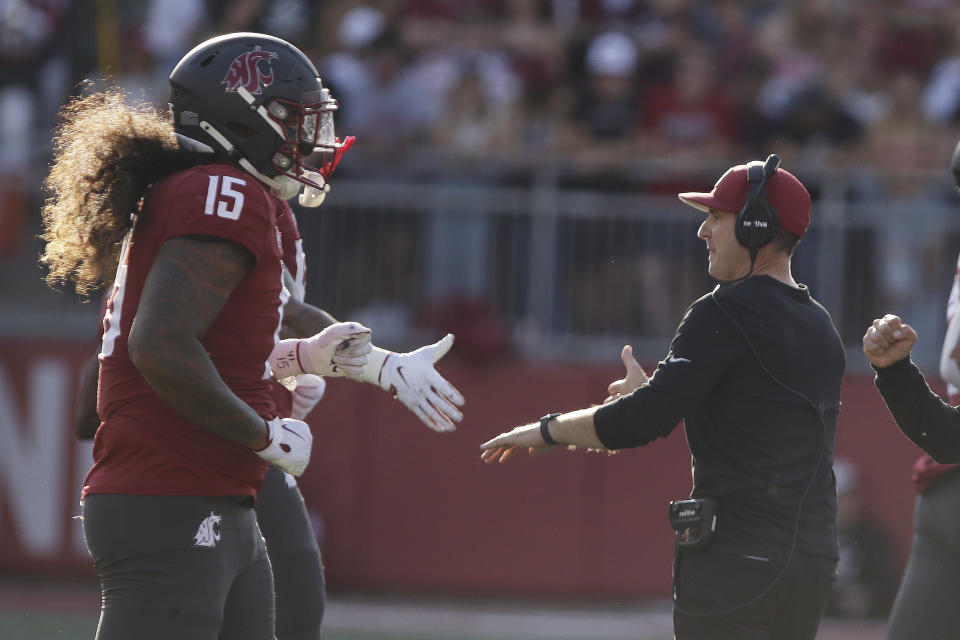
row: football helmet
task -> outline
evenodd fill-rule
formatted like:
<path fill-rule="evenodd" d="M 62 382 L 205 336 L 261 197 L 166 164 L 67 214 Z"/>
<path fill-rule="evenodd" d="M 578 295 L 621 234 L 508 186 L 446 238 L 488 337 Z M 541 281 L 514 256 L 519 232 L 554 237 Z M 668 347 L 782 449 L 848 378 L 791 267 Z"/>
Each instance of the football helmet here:
<path fill-rule="evenodd" d="M 288 200 L 305 188 L 299 199 L 308 206 L 318 206 L 329 188 L 327 181 L 339 162 L 341 155 L 354 142 L 352 137 L 341 140 L 335 136 L 333 115 L 339 105 L 323 85 L 313 64 L 297 47 L 279 38 L 259 33 L 233 33 L 216 37 L 201 43 L 183 57 L 170 74 L 170 117 L 181 147 L 199 152 L 222 152 L 269 187 L 276 197 Z M 320 160 L 319 167 L 308 165 L 306 159 L 314 153 Z"/>

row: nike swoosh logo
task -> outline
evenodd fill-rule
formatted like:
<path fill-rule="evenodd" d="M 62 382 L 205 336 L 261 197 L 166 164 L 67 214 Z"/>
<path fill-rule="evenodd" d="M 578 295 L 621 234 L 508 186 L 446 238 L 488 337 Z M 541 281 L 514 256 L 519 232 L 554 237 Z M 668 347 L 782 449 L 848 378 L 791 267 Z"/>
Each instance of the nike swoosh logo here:
<path fill-rule="evenodd" d="M 291 429 L 285 425 L 283 425 L 283 430 L 290 434 L 294 435 L 302 440 L 304 440 L 303 436 L 299 433 Z"/>
<path fill-rule="evenodd" d="M 683 362 L 689 363 L 692 361 L 686 358 L 671 356 L 668 360 L 668 362 L 672 363 Z"/>

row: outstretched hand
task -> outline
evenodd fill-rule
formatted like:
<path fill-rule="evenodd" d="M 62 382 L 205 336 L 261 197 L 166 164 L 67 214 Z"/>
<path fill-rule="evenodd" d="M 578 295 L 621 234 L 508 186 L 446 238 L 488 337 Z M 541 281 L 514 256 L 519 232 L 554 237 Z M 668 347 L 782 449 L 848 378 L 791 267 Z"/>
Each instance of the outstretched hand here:
<path fill-rule="evenodd" d="M 463 395 L 435 370 L 434 364 L 449 351 L 454 341 L 454 334 L 449 334 L 434 344 L 424 346 L 409 353 L 390 353 L 385 360 L 379 375 L 379 384 L 401 402 L 425 424 L 435 432 L 452 432 L 463 417 L 459 409 L 465 402 Z"/>
<path fill-rule="evenodd" d="M 900 317 L 892 314 L 886 314 L 883 318 L 875 319 L 863 337 L 863 350 L 867 358 L 874 367 L 880 368 L 889 366 L 905 358 L 909 357 L 912 346 L 917 342 L 917 335 L 915 331 L 910 325 L 903 323 Z"/>
<path fill-rule="evenodd" d="M 647 382 L 649 378 L 642 367 L 633 355 L 632 345 L 625 345 L 621 352 L 621 360 L 624 365 L 626 373 L 624 378 L 614 381 L 608 385 L 608 396 L 604 401 L 604 403 L 610 402 L 633 391 Z"/>
<path fill-rule="evenodd" d="M 540 433 L 539 424 L 529 424 L 516 427 L 509 432 L 505 432 L 481 444 L 482 453 L 480 458 L 487 463 L 499 462 L 503 463 L 508 459 L 518 450 L 526 448 L 531 456 L 552 449 L 552 445 L 547 445 Z"/>

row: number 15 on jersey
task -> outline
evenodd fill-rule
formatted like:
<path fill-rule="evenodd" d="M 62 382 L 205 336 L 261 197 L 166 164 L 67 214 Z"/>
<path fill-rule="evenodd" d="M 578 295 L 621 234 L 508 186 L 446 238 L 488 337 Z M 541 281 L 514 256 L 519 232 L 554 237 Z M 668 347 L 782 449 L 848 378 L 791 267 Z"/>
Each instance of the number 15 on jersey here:
<path fill-rule="evenodd" d="M 244 194 L 232 187 L 246 185 L 246 180 L 230 176 L 210 175 L 204 210 L 204 214 L 211 215 L 215 214 L 219 217 L 234 220 L 239 218 L 244 202 Z"/>

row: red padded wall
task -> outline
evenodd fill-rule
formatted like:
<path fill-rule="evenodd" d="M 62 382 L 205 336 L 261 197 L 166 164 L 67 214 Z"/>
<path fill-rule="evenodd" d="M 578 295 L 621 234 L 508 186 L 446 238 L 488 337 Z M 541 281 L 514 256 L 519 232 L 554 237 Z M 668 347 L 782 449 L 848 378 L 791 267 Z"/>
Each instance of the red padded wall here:
<path fill-rule="evenodd" d="M 399 403 L 370 385 L 332 379 L 327 395 L 310 418 L 316 434 L 312 464 L 300 484 L 311 510 L 323 518 L 322 543 L 331 589 L 395 591 L 408 593 L 567 596 L 583 598 L 665 596 L 670 592 L 671 532 L 664 517 L 668 500 L 688 494 L 691 468 L 682 428 L 644 448 L 612 455 L 560 450 L 538 459 L 521 454 L 504 465 L 483 465 L 478 444 L 495 434 L 548 412 L 575 409 L 603 400 L 608 382 L 622 375 L 621 366 L 599 367 L 511 362 L 477 368 L 457 359 L 455 350 L 438 367 L 467 397 L 464 422 L 454 434 L 437 434 L 427 429 Z M 0 415 L 14 416 L 15 424 L 1 425 L 8 449 L 28 456 L 38 402 L 62 401 L 61 463 L 48 470 L 44 481 L 21 489 L 19 517 L 12 508 L 12 482 L 0 483 L 0 571 L 89 572 L 89 561 L 78 542 L 78 475 L 88 452 L 74 445 L 72 427 L 73 399 L 81 367 L 92 352 L 92 345 L 0 342 Z M 899 566 L 904 562 L 911 537 L 913 493 L 908 481 L 912 462 L 920 451 L 897 430 L 869 376 L 851 375 L 845 381 L 838 452 L 860 464 L 867 510 L 890 533 Z M 24 506 L 45 504 L 56 499 L 55 512 L 61 514 L 54 549 L 31 555 L 24 541 L 38 531 Z M 63 371 L 57 388 L 30 389 L 41 362 Z"/>

